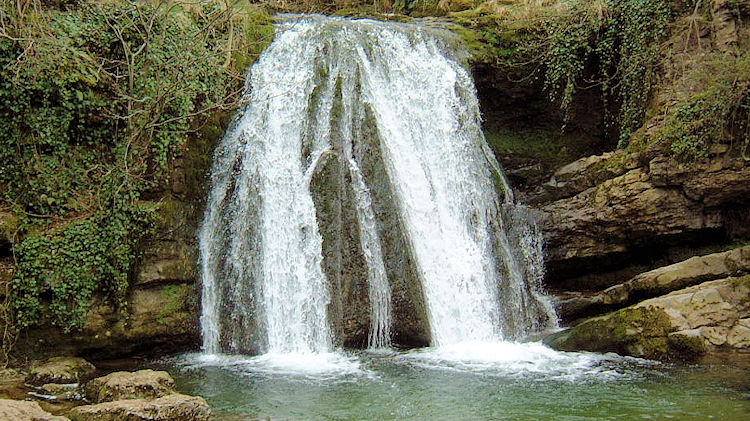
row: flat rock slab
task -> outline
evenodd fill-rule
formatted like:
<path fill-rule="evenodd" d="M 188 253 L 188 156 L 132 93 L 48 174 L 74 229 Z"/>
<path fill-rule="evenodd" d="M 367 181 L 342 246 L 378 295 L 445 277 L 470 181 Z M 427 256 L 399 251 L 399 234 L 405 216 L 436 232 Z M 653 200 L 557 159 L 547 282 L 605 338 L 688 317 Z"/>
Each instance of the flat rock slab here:
<path fill-rule="evenodd" d="M 63 384 L 78 383 L 82 383 L 93 377 L 96 369 L 94 365 L 81 358 L 73 357 L 54 357 L 44 361 L 33 363 L 26 380 L 27 383 L 38 386 L 51 383 Z"/>
<path fill-rule="evenodd" d="M 210 407 L 203 398 L 184 395 L 175 393 L 152 400 L 130 399 L 76 407 L 69 414 L 71 421 L 207 421 L 211 413 Z"/>
<path fill-rule="evenodd" d="M 750 246 L 743 246 L 728 251 L 702 256 L 696 256 L 681 262 L 642 273 L 621 284 L 616 285 L 594 294 L 577 296 L 560 300 L 558 304 L 558 314 L 565 319 L 571 320 L 586 316 L 591 316 L 616 310 L 635 303 L 641 300 L 655 297 L 708 281 L 746 274 L 750 272 Z"/>
<path fill-rule="evenodd" d="M 16 400 L 0 399 L 0 420 L 25 421 L 71 421 L 67 418 L 62 416 L 55 416 L 41 409 L 38 403 L 29 401 L 20 401 Z"/>
<path fill-rule="evenodd" d="M 130 399 L 151 399 L 169 395 L 175 391 L 173 378 L 166 372 L 147 369 L 134 372 L 115 372 L 92 380 L 86 384 L 85 389 L 86 397 L 93 402 L 99 403 Z"/>

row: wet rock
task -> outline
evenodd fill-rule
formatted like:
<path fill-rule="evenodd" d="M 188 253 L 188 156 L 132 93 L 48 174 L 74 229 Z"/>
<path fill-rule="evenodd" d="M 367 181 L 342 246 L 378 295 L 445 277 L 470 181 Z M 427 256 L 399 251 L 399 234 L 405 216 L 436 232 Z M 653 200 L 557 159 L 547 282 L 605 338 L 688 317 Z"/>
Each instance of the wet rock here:
<path fill-rule="evenodd" d="M 54 383 L 48 383 L 50 384 L 45 384 L 37 388 L 35 392 L 28 392 L 29 395 L 37 399 L 48 401 L 71 401 L 82 400 L 83 397 L 79 390 L 79 383 L 60 384 Z"/>
<path fill-rule="evenodd" d="M 670 293 L 606 315 L 589 319 L 567 331 L 555 334 L 545 340 L 548 345 L 560 350 L 583 350 L 604 352 L 609 351 L 632 356 L 663 360 L 696 358 L 706 352 L 719 351 L 746 351 L 750 349 L 750 275 L 711 281 Z"/>
<path fill-rule="evenodd" d="M 703 256 L 697 256 L 678 263 L 642 273 L 621 284 L 606 289 L 597 293 L 585 295 L 579 294 L 560 300 L 557 305 L 558 312 L 561 318 L 569 320 L 615 310 L 643 299 L 650 298 L 707 281 L 739 275 L 750 272 L 750 246 L 746 246 L 727 251 Z"/>
<path fill-rule="evenodd" d="M 54 357 L 44 361 L 33 363 L 25 382 L 34 385 L 42 385 L 50 383 L 64 384 L 77 383 L 82 383 L 93 377 L 96 369 L 92 364 L 82 358 L 74 357 Z"/>
<path fill-rule="evenodd" d="M 55 416 L 41 409 L 38 403 L 29 401 L 20 401 L 16 400 L 0 399 L 0 420 L 25 421 L 69 421 L 68 418 L 61 416 Z"/>
<path fill-rule="evenodd" d="M 149 399 L 158 398 L 174 392 L 174 379 L 166 372 L 147 369 L 134 372 L 115 372 L 89 381 L 85 386 L 85 394 L 90 401 L 98 403 L 129 399 Z"/>
<path fill-rule="evenodd" d="M 77 407 L 72 410 L 69 416 L 72 421 L 114 421 L 127 420 L 150 421 L 201 421 L 208 420 L 212 410 L 203 398 L 190 396 L 174 393 L 152 400 L 135 399 L 121 400 Z"/>
<path fill-rule="evenodd" d="M 198 291 L 189 284 L 180 283 L 174 284 L 168 283 L 133 287 L 129 294 L 126 317 L 122 312 L 106 302 L 100 297 L 95 297 L 82 329 L 66 334 L 58 328 L 50 326 L 30 330 L 17 343 L 16 348 L 28 350 L 33 355 L 46 355 L 50 352 L 78 353 L 85 352 L 87 356 L 94 358 L 112 358 L 140 351 L 169 350 L 189 347 L 199 339 L 198 319 L 200 311 L 197 307 L 197 297 Z"/>

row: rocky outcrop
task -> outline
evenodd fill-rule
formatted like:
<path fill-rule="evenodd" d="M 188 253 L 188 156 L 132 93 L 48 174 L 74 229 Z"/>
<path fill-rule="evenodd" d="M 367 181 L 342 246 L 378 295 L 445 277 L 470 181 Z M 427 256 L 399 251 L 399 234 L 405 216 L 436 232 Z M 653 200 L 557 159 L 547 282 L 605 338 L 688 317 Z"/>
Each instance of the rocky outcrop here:
<path fill-rule="evenodd" d="M 618 309 L 634 303 L 640 300 L 654 297 L 707 281 L 750 273 L 750 245 L 723 252 L 702 256 L 696 256 L 681 262 L 639 274 L 622 284 L 616 285 L 594 294 L 579 295 L 558 301 L 556 306 L 558 314 L 563 320 L 573 320 Z"/>
<path fill-rule="evenodd" d="M 67 418 L 62 416 L 55 416 L 41 409 L 38 403 L 34 402 L 3 399 L 0 399 L 0 420 L 25 421 L 71 421 Z"/>
<path fill-rule="evenodd" d="M 56 327 L 47 327 L 30 330 L 20 337 L 15 347 L 36 355 L 48 355 L 48 353 L 63 353 L 84 355 L 96 358 L 114 357 L 131 354 L 135 352 L 152 352 L 162 348 L 167 350 L 190 347 L 199 337 L 198 329 L 197 290 L 192 284 L 167 284 L 133 288 L 129 294 L 127 311 L 123 313 L 99 297 L 95 297 L 94 305 L 89 310 L 84 328 L 66 334 Z"/>
<path fill-rule="evenodd" d="M 663 360 L 696 358 L 708 351 L 726 350 L 741 351 L 750 350 L 750 275 L 740 277 L 733 277 L 707 282 L 644 301 L 633 306 L 602 316 L 590 319 L 566 331 L 551 336 L 545 342 L 558 350 L 583 350 L 603 352 L 615 352 L 625 355 Z"/>
<path fill-rule="evenodd" d="M 161 397 L 175 392 L 173 378 L 166 372 L 147 369 L 134 372 L 115 372 L 89 381 L 85 387 L 86 397 L 91 401 L 97 403 L 107 402 L 125 399 L 152 399 Z"/>
<path fill-rule="evenodd" d="M 634 262 L 636 256 L 663 256 L 670 247 L 678 247 L 688 241 L 694 247 L 746 236 L 743 221 L 750 221 L 750 168 L 739 158 L 732 158 L 725 145 L 715 145 L 710 158 L 700 162 L 682 163 L 675 161 L 657 147 L 635 152 L 621 151 L 582 159 L 560 169 L 533 199 L 539 206 L 538 216 L 546 236 L 549 263 L 552 282 L 587 271 L 598 272 L 604 269 L 617 269 Z"/>
<path fill-rule="evenodd" d="M 211 409 L 203 398 L 174 393 L 152 400 L 134 399 L 120 400 L 91 405 L 80 406 L 73 409 L 69 414 L 71 421 L 113 421 L 128 420 L 151 421 L 207 421 L 211 413 Z"/>
<path fill-rule="evenodd" d="M 26 378 L 26 382 L 32 385 L 57 384 L 63 384 L 82 383 L 93 377 L 96 369 L 94 365 L 81 358 L 73 357 L 54 357 L 44 361 L 33 363 Z"/>

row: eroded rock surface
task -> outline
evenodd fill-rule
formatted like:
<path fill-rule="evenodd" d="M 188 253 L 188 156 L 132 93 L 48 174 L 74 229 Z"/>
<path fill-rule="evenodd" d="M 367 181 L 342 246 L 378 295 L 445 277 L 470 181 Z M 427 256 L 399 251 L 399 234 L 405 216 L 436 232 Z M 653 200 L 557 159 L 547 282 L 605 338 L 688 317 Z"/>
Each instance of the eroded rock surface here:
<path fill-rule="evenodd" d="M 75 357 L 54 357 L 46 360 L 33 363 L 26 379 L 26 383 L 39 386 L 50 383 L 61 384 L 82 383 L 93 377 L 96 369 L 94 365 L 81 358 Z"/>
<path fill-rule="evenodd" d="M 62 416 L 55 416 L 41 409 L 38 403 L 29 401 L 23 401 L 4 399 L 0 399 L 0 420 L 17 421 L 71 421 L 67 418 Z"/>
<path fill-rule="evenodd" d="M 155 421 L 201 421 L 208 420 L 212 410 L 203 398 L 174 393 L 153 400 L 133 399 L 119 400 L 91 405 L 80 406 L 73 409 L 69 414 L 71 421 L 118 421 L 122 420 Z"/>
<path fill-rule="evenodd" d="M 641 300 L 654 297 L 707 281 L 750 273 L 750 245 L 723 252 L 702 256 L 696 256 L 681 262 L 642 273 L 621 284 L 616 285 L 594 294 L 579 296 L 559 301 L 557 307 L 559 316 L 565 320 L 574 320 L 581 317 L 594 315 L 618 309 Z"/>
<path fill-rule="evenodd" d="M 633 306 L 587 320 L 567 331 L 556 334 L 546 340 L 549 345 L 561 350 L 583 350 L 605 352 L 611 351 L 626 355 L 662 360 L 694 358 L 708 351 L 726 350 L 739 351 L 750 351 L 750 275 L 706 282 L 659 297 L 643 301 Z"/>
<path fill-rule="evenodd" d="M 545 234 L 552 282 L 589 272 L 619 269 L 635 261 L 634 257 L 664 255 L 669 247 L 695 247 L 747 237 L 746 222 L 750 220 L 750 167 L 740 158 L 731 156 L 728 145 L 713 145 L 708 159 L 683 164 L 670 157 L 669 153 L 654 147 L 635 152 L 622 150 L 581 159 L 559 169 L 554 176 L 531 200 L 539 206 L 538 216 Z"/>
<path fill-rule="evenodd" d="M 86 396 L 90 401 L 98 403 L 127 399 L 149 399 L 158 398 L 175 392 L 173 378 L 166 372 L 147 369 L 134 372 L 115 372 L 89 381 L 85 387 Z"/>

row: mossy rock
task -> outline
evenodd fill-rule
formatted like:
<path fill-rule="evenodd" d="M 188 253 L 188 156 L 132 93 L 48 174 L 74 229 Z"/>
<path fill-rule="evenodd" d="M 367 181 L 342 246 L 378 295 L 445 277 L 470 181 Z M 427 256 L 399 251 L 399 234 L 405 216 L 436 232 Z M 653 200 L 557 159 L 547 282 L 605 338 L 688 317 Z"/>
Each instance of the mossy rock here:
<path fill-rule="evenodd" d="M 692 359 L 705 353 L 701 338 L 695 338 L 702 342 L 699 344 L 684 335 L 669 336 L 676 330 L 664 310 L 656 307 L 631 307 L 602 316 L 590 319 L 566 331 L 555 334 L 545 339 L 545 344 L 562 351 L 576 351 L 581 350 L 597 352 L 614 352 L 625 355 L 658 360 Z"/>
<path fill-rule="evenodd" d="M 175 392 L 173 378 L 166 372 L 147 369 L 134 372 L 115 372 L 92 380 L 86 384 L 85 389 L 86 397 L 93 402 L 98 403 L 116 401 L 126 399 L 155 399 Z"/>
<path fill-rule="evenodd" d="M 81 358 L 75 357 L 54 357 L 41 362 L 35 362 L 32 366 L 26 379 L 27 383 L 34 385 L 41 385 L 51 383 L 63 384 L 78 383 L 82 383 L 93 377 L 96 369 L 94 365 Z"/>

